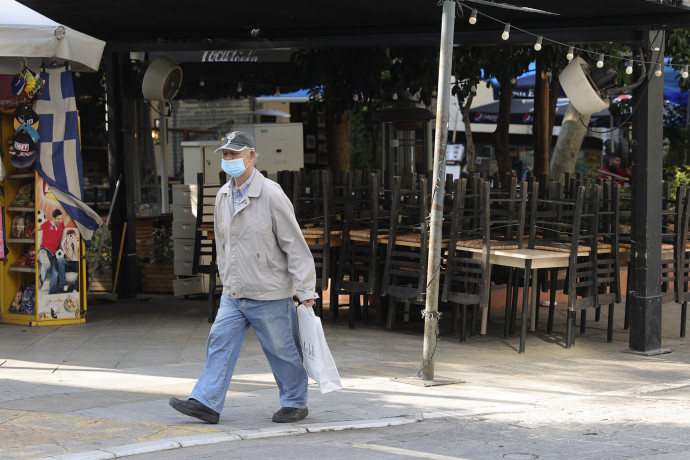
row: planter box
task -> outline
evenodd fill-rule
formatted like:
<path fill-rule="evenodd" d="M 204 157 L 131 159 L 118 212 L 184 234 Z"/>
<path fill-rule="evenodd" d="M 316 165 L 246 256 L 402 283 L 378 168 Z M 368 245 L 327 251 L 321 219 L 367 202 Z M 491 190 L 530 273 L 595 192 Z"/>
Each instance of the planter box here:
<path fill-rule="evenodd" d="M 140 265 L 138 268 L 140 281 L 139 290 L 140 292 L 151 293 L 173 293 L 173 282 L 176 278 L 174 274 L 173 265 Z"/>
<path fill-rule="evenodd" d="M 91 283 L 88 289 L 89 292 L 94 293 L 111 293 L 113 288 L 113 278 L 112 269 L 108 269 L 104 271 L 99 273 L 98 272 L 94 274 L 93 279 L 89 282 Z M 90 275 L 90 274 L 87 270 L 87 274 Z"/>

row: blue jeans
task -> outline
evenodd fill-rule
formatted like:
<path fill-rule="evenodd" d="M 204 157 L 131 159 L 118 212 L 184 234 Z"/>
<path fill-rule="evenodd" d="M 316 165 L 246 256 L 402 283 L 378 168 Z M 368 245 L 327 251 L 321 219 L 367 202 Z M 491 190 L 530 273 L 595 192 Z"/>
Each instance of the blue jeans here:
<path fill-rule="evenodd" d="M 205 365 L 201 375 L 190 396 L 217 412 L 221 412 L 242 344 L 251 324 L 266 356 L 278 386 L 281 406 L 303 408 L 307 406 L 307 375 L 303 365 L 296 310 L 294 302 L 291 298 L 271 301 L 262 301 L 247 299 L 235 299 L 222 294 L 218 312 L 207 341 Z"/>
<path fill-rule="evenodd" d="M 56 255 L 46 248 L 40 247 L 38 253 L 38 257 L 40 264 L 40 279 L 43 284 L 49 277 L 49 294 L 53 294 L 61 292 L 63 287 L 67 285 L 66 276 L 66 267 L 68 260 L 64 258 L 57 258 Z"/>

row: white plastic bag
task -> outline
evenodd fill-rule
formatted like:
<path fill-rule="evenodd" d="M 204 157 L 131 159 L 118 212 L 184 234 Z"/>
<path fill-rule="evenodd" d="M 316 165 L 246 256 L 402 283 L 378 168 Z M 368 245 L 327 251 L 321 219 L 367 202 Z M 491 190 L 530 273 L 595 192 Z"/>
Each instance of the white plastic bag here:
<path fill-rule="evenodd" d="M 326 342 L 320 318 L 315 315 L 312 308 L 300 304 L 297 309 L 300 337 L 303 354 L 303 361 L 308 375 L 318 383 L 320 391 L 323 394 L 338 390 L 342 388 L 340 378 L 334 361 Z"/>

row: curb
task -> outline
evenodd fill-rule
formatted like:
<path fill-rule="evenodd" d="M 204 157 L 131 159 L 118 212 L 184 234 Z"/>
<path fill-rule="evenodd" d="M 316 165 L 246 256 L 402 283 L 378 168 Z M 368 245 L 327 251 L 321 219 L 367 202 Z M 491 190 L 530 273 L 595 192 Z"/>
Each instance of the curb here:
<path fill-rule="evenodd" d="M 45 457 L 38 460 L 105 460 L 180 448 L 214 444 L 223 442 L 260 439 L 311 433 L 315 433 L 362 429 L 381 428 L 416 423 L 424 420 L 420 414 L 415 416 L 401 416 L 388 418 L 318 424 L 303 424 L 286 427 L 275 427 L 252 430 L 244 430 L 174 438 L 109 447 L 96 450 Z"/>

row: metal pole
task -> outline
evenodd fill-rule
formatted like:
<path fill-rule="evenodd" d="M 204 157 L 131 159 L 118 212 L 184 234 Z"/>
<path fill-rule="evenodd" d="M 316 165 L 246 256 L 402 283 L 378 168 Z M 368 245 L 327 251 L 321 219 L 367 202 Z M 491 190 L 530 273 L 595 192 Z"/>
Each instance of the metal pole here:
<path fill-rule="evenodd" d="M 111 216 L 122 178 L 122 174 L 120 174 L 116 183 L 108 213 L 106 221 L 103 225 L 110 225 Z M 93 265 L 89 279 L 89 290 L 92 285 L 93 280 L 95 273 L 98 259 L 99 259 L 102 253 L 102 249 L 105 237 L 103 235 L 100 239 L 98 250 L 96 254 L 96 258 Z"/>
<path fill-rule="evenodd" d="M 430 230 L 428 264 L 428 277 L 425 309 L 423 313 L 425 320 L 423 360 L 420 372 L 423 380 L 434 380 L 434 364 L 433 359 L 437 341 L 439 313 L 438 308 L 438 300 L 441 256 L 443 205 L 445 184 L 446 150 L 448 132 L 449 106 L 451 85 L 450 81 L 455 12 L 455 1 L 443 1 L 443 8 L 439 68 L 437 108 L 432 193 Z"/>
<path fill-rule="evenodd" d="M 637 106 L 632 118 L 634 132 L 632 156 L 632 219 L 631 239 L 632 243 L 631 266 L 632 271 L 627 274 L 631 279 L 629 296 L 630 314 L 629 344 L 631 351 L 643 354 L 657 354 L 662 352 L 661 343 L 662 298 L 661 291 L 661 207 L 662 193 L 663 101 L 663 78 L 654 77 L 652 67 L 646 77 L 648 83 L 633 90 L 633 99 Z M 647 61 L 663 63 L 664 43 L 664 30 L 646 30 L 641 32 L 644 50 L 650 50 L 648 55 L 642 55 Z"/>
<path fill-rule="evenodd" d="M 160 184 L 161 190 L 161 213 L 166 215 L 169 211 L 168 178 L 167 170 L 168 168 L 167 161 L 167 118 L 165 115 L 166 105 L 166 101 L 160 101 L 159 106 L 160 120 L 159 135 L 161 150 L 161 180 Z"/>

